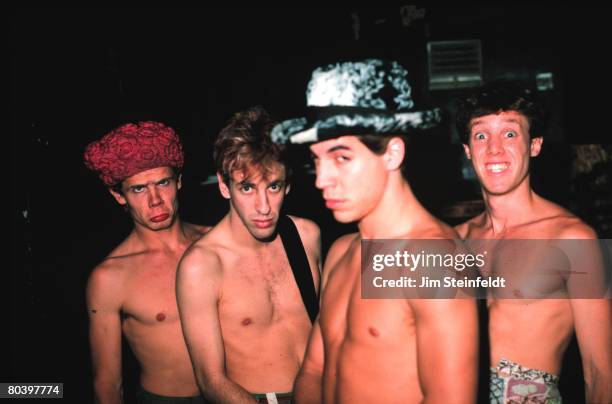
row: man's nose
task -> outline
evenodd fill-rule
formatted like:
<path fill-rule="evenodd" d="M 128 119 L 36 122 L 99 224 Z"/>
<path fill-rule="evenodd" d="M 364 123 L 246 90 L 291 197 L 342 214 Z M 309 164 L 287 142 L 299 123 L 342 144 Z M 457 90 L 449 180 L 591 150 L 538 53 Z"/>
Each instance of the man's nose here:
<path fill-rule="evenodd" d="M 158 189 L 154 186 L 148 189 L 149 202 L 148 200 L 150 207 L 154 207 L 159 205 L 162 204 L 163 200 L 162 201 L 161 195 Z"/>
<path fill-rule="evenodd" d="M 271 209 L 267 192 L 267 189 L 264 189 L 257 193 L 256 208 L 256 210 L 259 214 L 264 215 L 266 215 L 270 213 Z"/>
<path fill-rule="evenodd" d="M 335 172 L 334 168 L 331 163 L 324 161 L 320 161 L 316 166 L 316 177 L 315 186 L 319 189 L 323 189 L 335 185 Z"/>
<path fill-rule="evenodd" d="M 492 154 L 497 154 L 501 153 L 502 149 L 501 140 L 495 137 L 492 137 L 487 143 L 487 153 Z"/>

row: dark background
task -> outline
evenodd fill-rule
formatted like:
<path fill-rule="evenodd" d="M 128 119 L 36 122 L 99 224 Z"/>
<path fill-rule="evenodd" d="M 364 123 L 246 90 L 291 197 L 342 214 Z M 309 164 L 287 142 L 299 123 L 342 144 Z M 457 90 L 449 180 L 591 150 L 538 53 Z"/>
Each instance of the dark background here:
<path fill-rule="evenodd" d="M 1 381 L 30 382 L 64 382 L 67 402 L 89 402 L 92 396 L 84 289 L 90 270 L 130 232 L 130 220 L 81 160 L 86 144 L 128 121 L 159 120 L 173 127 L 180 134 L 187 154 L 180 210 L 184 220 L 213 225 L 227 210 L 214 185 L 201 185 L 213 171 L 211 146 L 215 136 L 234 112 L 259 103 L 280 119 L 298 117 L 305 105 L 305 87 L 314 67 L 341 60 L 368 57 L 394 58 L 409 69 L 416 104 L 442 106 L 446 121 L 429 137 L 417 140 L 408 154 L 409 176 L 420 200 L 442 219 L 454 224 L 467 218 L 450 213 L 459 202 L 479 199 L 478 187 L 461 176 L 461 149 L 453 137 L 453 103 L 461 90 L 428 91 L 426 41 L 469 39 L 481 39 L 484 81 L 510 77 L 534 85 L 536 72 L 553 72 L 554 89 L 541 94 L 550 108 L 551 124 L 543 154 L 534 162 L 533 183 L 539 193 L 569 208 L 609 238 L 611 230 L 609 167 L 599 164 L 589 172 L 576 174 L 576 145 L 609 144 L 608 67 L 603 63 L 609 50 L 610 25 L 606 9 L 571 6 L 514 5 L 504 6 L 418 7 L 425 16 L 404 24 L 398 6 L 386 8 L 252 8 L 234 9 L 140 8 L 66 9 L 59 8 L 17 9 L 10 10 L 10 145 L 11 245 L 8 365 Z M 353 226 L 336 224 L 313 186 L 313 175 L 297 171 L 285 210 L 317 221 L 322 228 L 325 251 L 337 236 L 352 230 Z M 581 370 L 574 341 L 568 352 L 561 384 L 566 403 L 582 402 Z M 125 366 L 128 395 L 135 382 L 136 366 L 129 356 Z M 355 36 L 354 17 L 359 19 L 359 39 Z"/>

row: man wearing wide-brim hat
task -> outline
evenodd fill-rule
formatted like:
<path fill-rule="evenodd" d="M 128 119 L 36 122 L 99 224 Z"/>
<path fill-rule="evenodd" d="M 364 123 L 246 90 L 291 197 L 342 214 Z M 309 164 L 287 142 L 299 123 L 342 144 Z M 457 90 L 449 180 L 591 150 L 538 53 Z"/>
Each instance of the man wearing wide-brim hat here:
<path fill-rule="evenodd" d="M 336 220 L 342 223 L 356 222 L 359 232 L 340 237 L 330 248 L 323 271 L 320 315 L 313 328 L 304 363 L 295 384 L 296 402 L 395 403 L 471 403 L 475 402 L 477 365 L 477 312 L 473 299 L 416 299 L 413 292 L 398 296 L 389 290 L 389 298 L 365 299 L 369 291 L 361 279 L 368 270 L 362 261 L 362 241 L 370 239 L 393 239 L 401 245 L 409 245 L 404 240 L 436 239 L 444 241 L 459 238 L 451 228 L 434 217 L 420 204 L 402 173 L 406 150 L 405 138 L 433 127 L 441 117 L 438 110 L 414 111 L 406 70 L 399 63 L 369 59 L 326 66 L 315 70 L 307 89 L 308 116 L 283 122 L 274 129 L 272 135 L 276 142 L 291 144 L 309 144 L 316 166 L 316 185 Z"/>

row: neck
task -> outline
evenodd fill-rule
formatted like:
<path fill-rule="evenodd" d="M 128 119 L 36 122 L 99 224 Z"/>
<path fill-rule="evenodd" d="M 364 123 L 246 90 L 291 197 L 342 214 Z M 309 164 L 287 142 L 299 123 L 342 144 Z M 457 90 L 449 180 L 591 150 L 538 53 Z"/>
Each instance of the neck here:
<path fill-rule="evenodd" d="M 494 234 L 501 234 L 508 228 L 527 222 L 532 218 L 535 207 L 538 197 L 530 187 L 529 179 L 527 176 L 524 181 L 515 189 L 502 195 L 489 194 L 484 188 L 482 191 L 486 209 L 485 213 L 488 224 Z"/>
<path fill-rule="evenodd" d="M 133 233 L 140 242 L 149 249 L 159 249 L 175 250 L 181 247 L 188 239 L 184 229 L 183 225 L 178 216 L 171 226 L 165 229 L 157 230 L 152 230 L 137 223 L 135 223 Z"/>
<path fill-rule="evenodd" d="M 397 238 L 410 233 L 418 227 L 425 219 L 431 216 L 420 203 L 413 193 L 410 186 L 403 178 L 399 171 L 390 176 L 384 192 L 376 207 L 358 222 L 359 232 L 362 238 L 371 239 Z"/>

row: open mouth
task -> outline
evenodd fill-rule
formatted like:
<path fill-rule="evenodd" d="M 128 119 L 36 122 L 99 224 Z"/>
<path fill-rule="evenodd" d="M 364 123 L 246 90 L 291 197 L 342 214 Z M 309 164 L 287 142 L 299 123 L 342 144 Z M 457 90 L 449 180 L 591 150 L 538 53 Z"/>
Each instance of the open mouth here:
<path fill-rule="evenodd" d="M 510 164 L 505 162 L 501 162 L 499 163 L 486 163 L 485 165 L 485 169 L 489 172 L 493 174 L 498 174 L 503 172 L 509 168 Z"/>

